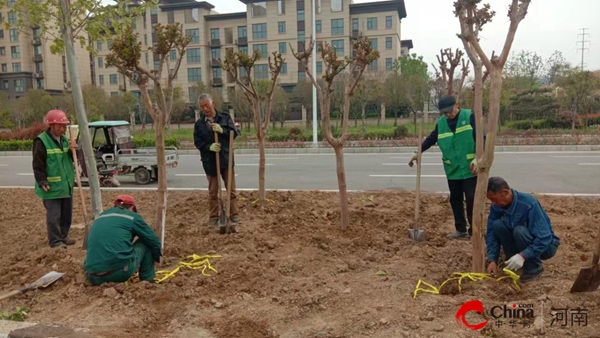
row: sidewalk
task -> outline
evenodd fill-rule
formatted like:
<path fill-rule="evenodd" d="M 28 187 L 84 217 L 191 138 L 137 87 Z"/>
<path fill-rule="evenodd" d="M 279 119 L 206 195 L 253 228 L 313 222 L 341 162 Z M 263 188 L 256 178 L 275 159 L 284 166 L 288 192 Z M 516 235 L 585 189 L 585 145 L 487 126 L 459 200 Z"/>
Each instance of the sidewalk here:
<path fill-rule="evenodd" d="M 525 146 L 495 146 L 495 152 L 547 152 L 570 151 L 600 151 L 600 145 L 527 145 Z M 417 147 L 354 147 L 354 148 L 344 148 L 344 154 L 395 153 L 414 153 Z M 265 154 L 320 154 L 334 154 L 333 148 L 327 148 L 269 148 L 265 149 Z M 31 151 L 1 151 L 0 156 L 31 156 Z M 179 155 L 199 155 L 199 151 L 195 149 L 179 149 Z M 258 154 L 260 149 L 237 149 L 235 154 Z M 440 153 L 439 148 L 435 146 L 426 151 L 428 153 Z"/>

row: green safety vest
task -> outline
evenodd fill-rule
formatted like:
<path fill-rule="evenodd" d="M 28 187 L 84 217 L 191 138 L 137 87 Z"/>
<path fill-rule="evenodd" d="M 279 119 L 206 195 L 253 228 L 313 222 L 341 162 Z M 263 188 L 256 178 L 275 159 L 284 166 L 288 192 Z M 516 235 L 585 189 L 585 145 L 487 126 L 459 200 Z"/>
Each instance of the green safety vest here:
<path fill-rule="evenodd" d="M 47 177 L 50 187 L 49 191 L 45 192 L 37 182 L 35 184 L 35 191 L 37 195 L 43 199 L 50 199 L 67 198 L 72 196 L 74 187 L 75 173 L 73 161 L 70 155 L 70 151 L 69 142 L 62 136 L 62 148 L 58 147 L 56 143 L 46 131 L 37 136 L 42 140 L 46 150 L 47 156 L 46 165 Z"/>
<path fill-rule="evenodd" d="M 447 116 L 442 116 L 438 121 L 438 145 L 442 153 L 444 169 L 448 180 L 457 180 L 470 178 L 475 176 L 470 169 L 470 165 L 472 161 L 476 156 L 476 143 L 473 137 L 473 128 L 470 123 L 470 119 L 473 111 L 469 109 L 461 109 L 458 119 L 455 132 L 452 132 L 448 125 Z"/>

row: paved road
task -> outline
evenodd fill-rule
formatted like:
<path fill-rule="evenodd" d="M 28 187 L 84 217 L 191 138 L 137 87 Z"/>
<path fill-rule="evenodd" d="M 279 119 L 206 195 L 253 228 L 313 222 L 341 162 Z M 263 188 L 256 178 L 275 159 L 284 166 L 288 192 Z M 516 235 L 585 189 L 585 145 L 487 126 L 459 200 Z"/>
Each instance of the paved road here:
<path fill-rule="evenodd" d="M 492 175 L 502 176 L 515 188 L 525 191 L 544 193 L 589 194 L 600 196 L 600 152 L 521 152 L 507 153 L 495 153 L 495 162 L 492 169 Z M 273 155 L 267 154 L 266 189 L 304 189 L 337 190 L 337 180 L 334 154 L 314 154 L 310 155 L 290 154 Z M 412 168 L 406 166 L 411 154 L 346 154 L 345 159 L 348 189 L 353 190 L 389 189 L 402 190 L 414 190 L 416 183 L 416 166 Z M 180 166 L 168 173 L 169 187 L 187 189 L 193 188 L 207 189 L 207 181 L 201 167 L 199 156 L 183 154 L 180 158 Z M 0 187 L 31 187 L 33 183 L 33 175 L 31 169 L 31 156 L 7 156 L 0 158 Z M 421 187 L 423 191 L 448 191 L 447 186 L 439 154 L 425 152 L 422 170 Z M 258 189 L 258 155 L 238 155 L 236 159 L 236 178 L 238 189 Z M 117 176 L 123 187 L 156 189 L 156 183 L 140 186 L 136 184 L 132 176 Z"/>

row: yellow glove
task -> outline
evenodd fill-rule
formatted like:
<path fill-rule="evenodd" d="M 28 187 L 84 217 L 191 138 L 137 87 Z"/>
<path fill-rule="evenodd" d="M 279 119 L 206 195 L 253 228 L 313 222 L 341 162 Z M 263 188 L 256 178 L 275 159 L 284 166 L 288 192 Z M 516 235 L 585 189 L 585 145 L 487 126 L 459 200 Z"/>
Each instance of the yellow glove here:
<path fill-rule="evenodd" d="M 212 126 L 213 131 L 217 132 L 217 133 L 221 134 L 223 133 L 223 129 L 222 128 L 219 124 L 213 123 Z"/>
<path fill-rule="evenodd" d="M 413 157 L 412 156 L 411 161 L 415 161 L 418 160 L 418 153 L 415 153 Z"/>
<path fill-rule="evenodd" d="M 210 151 L 217 152 L 221 151 L 220 150 L 220 146 L 221 148 L 220 144 L 216 143 L 212 143 L 210 147 Z"/>
<path fill-rule="evenodd" d="M 478 170 L 477 161 L 476 157 L 475 160 L 474 158 L 470 165 L 470 168 L 473 173 L 473 174 L 477 174 Z"/>

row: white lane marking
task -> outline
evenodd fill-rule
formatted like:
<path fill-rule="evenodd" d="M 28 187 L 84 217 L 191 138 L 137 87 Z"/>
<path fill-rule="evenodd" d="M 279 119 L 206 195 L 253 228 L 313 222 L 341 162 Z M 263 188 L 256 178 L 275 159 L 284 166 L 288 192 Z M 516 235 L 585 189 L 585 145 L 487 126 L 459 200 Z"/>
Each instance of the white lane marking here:
<path fill-rule="evenodd" d="M 387 166 L 408 166 L 408 164 L 404 163 L 382 163 L 382 165 Z M 427 166 L 441 166 L 444 164 L 442 163 L 423 163 L 420 165 Z"/>
<path fill-rule="evenodd" d="M 600 165 L 600 163 L 578 163 L 578 165 Z"/>
<path fill-rule="evenodd" d="M 186 177 L 204 177 L 207 175 L 205 174 L 176 174 L 173 176 Z M 238 175 L 239 174 L 235 174 L 236 178 Z"/>
<path fill-rule="evenodd" d="M 369 177 L 415 177 L 418 175 L 369 175 Z M 444 178 L 447 176 L 445 175 L 421 175 L 422 178 Z"/>
<path fill-rule="evenodd" d="M 600 156 L 596 155 L 578 155 L 574 156 L 548 156 L 551 158 L 600 158 Z"/>
<path fill-rule="evenodd" d="M 235 163 L 235 166 L 259 166 L 259 163 Z M 267 163 L 264 165 L 269 166 L 273 166 L 273 164 Z"/>
<path fill-rule="evenodd" d="M 15 175 L 22 176 L 32 176 L 35 174 L 31 173 L 18 173 Z"/>

